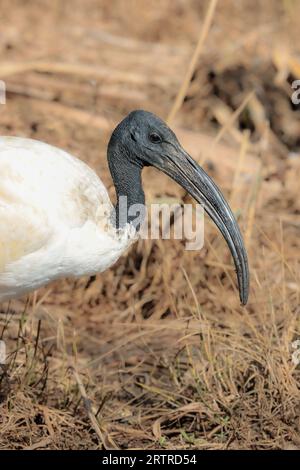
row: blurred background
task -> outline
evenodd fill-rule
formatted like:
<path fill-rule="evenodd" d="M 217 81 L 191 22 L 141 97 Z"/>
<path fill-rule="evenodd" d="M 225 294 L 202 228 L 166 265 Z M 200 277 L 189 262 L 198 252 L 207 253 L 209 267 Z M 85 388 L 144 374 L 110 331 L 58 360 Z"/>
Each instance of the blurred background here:
<path fill-rule="evenodd" d="M 111 270 L 95 277 L 57 282 L 24 299 L 1 305 L 0 337 L 6 341 L 9 355 L 6 367 L 0 370 L 0 448 L 117 448 L 204 449 L 273 448 L 294 449 L 300 447 L 299 368 L 295 359 L 295 341 L 299 338 L 300 194 L 300 105 L 292 101 L 294 80 L 300 79 L 299 0 L 224 0 L 216 2 L 208 0 L 1 0 L 0 79 L 6 83 L 6 105 L 0 105 L 0 134 L 32 137 L 63 148 L 86 161 L 100 176 L 115 198 L 106 160 L 106 147 L 113 126 L 133 109 L 147 109 L 168 120 L 185 147 L 222 188 L 237 216 L 248 248 L 251 272 L 251 295 L 246 308 L 239 307 L 234 268 L 225 242 L 206 218 L 204 248 L 198 252 L 186 252 L 183 241 L 139 241 Z M 181 189 L 154 169 L 146 169 L 144 180 L 147 202 L 190 201 Z M 174 112 L 174 104 L 197 44 L 200 49 L 182 105 Z M 90 398 L 97 425 L 92 423 L 82 400 L 84 393 Z"/>

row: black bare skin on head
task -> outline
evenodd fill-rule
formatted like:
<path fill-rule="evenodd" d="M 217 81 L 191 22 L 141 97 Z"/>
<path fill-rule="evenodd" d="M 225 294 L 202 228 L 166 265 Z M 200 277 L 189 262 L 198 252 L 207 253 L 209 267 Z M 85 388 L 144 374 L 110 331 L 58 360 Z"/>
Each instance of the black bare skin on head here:
<path fill-rule="evenodd" d="M 167 152 L 167 145 L 178 145 L 178 140 L 173 132 L 160 118 L 149 112 L 141 110 L 137 110 L 130 113 L 114 130 L 108 145 L 108 162 L 113 181 L 115 186 L 117 199 L 116 210 L 116 224 L 117 228 L 121 227 L 128 222 L 134 223 L 133 216 L 122 217 L 122 224 L 119 215 L 119 201 L 121 196 L 127 196 L 128 209 L 132 204 L 145 204 L 145 197 L 142 185 L 141 174 L 143 167 L 154 165 L 154 161 L 161 159 L 162 164 Z"/>
<path fill-rule="evenodd" d="M 205 210 L 218 227 L 227 242 L 233 256 L 236 268 L 239 285 L 241 301 L 244 305 L 247 301 L 249 288 L 249 277 L 247 256 L 242 237 L 238 225 L 232 212 L 221 192 L 212 180 L 181 146 L 175 134 L 160 118 L 149 112 L 141 110 L 137 110 L 130 113 L 116 128 L 113 132 L 108 147 L 108 163 L 115 186 L 117 199 L 116 210 L 116 227 L 121 228 L 127 223 L 135 224 L 136 215 L 131 216 L 129 212 L 131 206 L 135 204 L 145 205 L 145 197 L 142 185 L 141 174 L 144 166 L 153 166 L 162 171 L 183 187 L 197 202 L 202 204 Z M 126 196 L 128 210 L 120 211 L 120 201 L 122 196 Z M 139 226 L 134 226 L 138 230 Z"/>

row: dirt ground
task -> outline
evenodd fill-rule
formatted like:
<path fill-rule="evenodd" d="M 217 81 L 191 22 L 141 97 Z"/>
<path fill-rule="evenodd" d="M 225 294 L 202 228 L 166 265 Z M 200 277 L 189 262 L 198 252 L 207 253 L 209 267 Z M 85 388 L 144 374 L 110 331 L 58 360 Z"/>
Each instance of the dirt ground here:
<path fill-rule="evenodd" d="M 224 191 L 239 220 L 248 251 L 251 274 L 251 291 L 248 306 L 240 307 L 232 261 L 223 238 L 206 218 L 204 248 L 198 252 L 187 252 L 182 241 L 139 241 L 112 269 L 94 277 L 56 282 L 24 299 L 1 305 L 0 338 L 6 342 L 8 355 L 6 366 L 0 366 L 0 449 L 300 449 L 299 357 L 295 341 L 300 338 L 300 192 L 300 106 L 291 102 L 293 80 L 300 79 L 299 0 L 219 0 L 211 27 L 185 99 L 172 124 L 186 148 L 204 167 Z M 65 149 L 87 161 L 99 174 L 115 198 L 106 160 L 106 146 L 113 126 L 131 110 L 143 108 L 167 118 L 200 33 L 209 2 L 200 0 L 0 0 L 0 79 L 6 81 L 7 103 L 0 106 L 0 134 L 33 137 Z M 143 174 L 147 201 L 187 200 L 183 190 L 152 169 Z"/>

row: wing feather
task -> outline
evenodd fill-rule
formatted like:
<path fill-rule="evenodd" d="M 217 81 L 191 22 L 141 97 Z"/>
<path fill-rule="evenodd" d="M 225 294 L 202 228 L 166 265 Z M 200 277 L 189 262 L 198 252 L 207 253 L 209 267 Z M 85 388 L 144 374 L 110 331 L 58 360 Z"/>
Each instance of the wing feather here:
<path fill-rule="evenodd" d="M 62 231 L 82 226 L 88 220 L 96 221 L 106 216 L 112 207 L 106 189 L 96 174 L 86 165 L 81 161 L 59 149 L 35 140 L 10 137 L 0 137 L 0 274 L 11 263 L 20 259 L 26 255 L 47 246 L 56 235 Z M 103 206 L 107 206 L 107 211 L 103 211 Z"/>

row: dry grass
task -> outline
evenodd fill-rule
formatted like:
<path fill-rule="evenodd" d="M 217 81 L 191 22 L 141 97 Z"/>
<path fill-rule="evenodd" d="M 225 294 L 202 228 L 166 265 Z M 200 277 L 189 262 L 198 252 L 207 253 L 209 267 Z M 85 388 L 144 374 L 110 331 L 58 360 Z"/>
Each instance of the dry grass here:
<path fill-rule="evenodd" d="M 297 69 L 297 2 L 262 2 L 225 0 L 220 2 L 185 101 L 174 122 L 185 145 L 223 188 L 238 216 L 247 243 L 251 268 L 251 294 L 248 307 L 240 308 L 230 256 L 217 230 L 206 220 L 205 248 L 199 252 L 187 252 L 179 241 L 140 241 L 110 270 L 96 278 L 60 281 L 23 300 L 1 305 L 0 336 L 6 341 L 9 355 L 7 366 L 0 369 L 0 448 L 23 449 L 113 448 L 286 449 L 300 448 L 299 368 L 292 363 L 292 342 L 300 336 L 299 308 L 300 224 L 299 180 L 300 168 L 300 111 L 290 105 L 290 83 Z M 155 2 L 133 2 L 89 0 L 84 3 L 73 0 L 66 11 L 65 2 L 2 0 L 0 13 L 4 19 L 0 40 L 0 55 L 9 93 L 6 107 L 0 106 L 0 134 L 25 135 L 44 140 L 74 152 L 96 169 L 112 190 L 105 157 L 106 142 L 112 125 L 132 108 L 146 108 L 167 117 L 188 65 L 207 8 L 208 2 L 164 0 L 158 12 Z M 187 198 L 181 189 L 151 169 L 144 176 L 148 202 L 166 197 Z"/>

